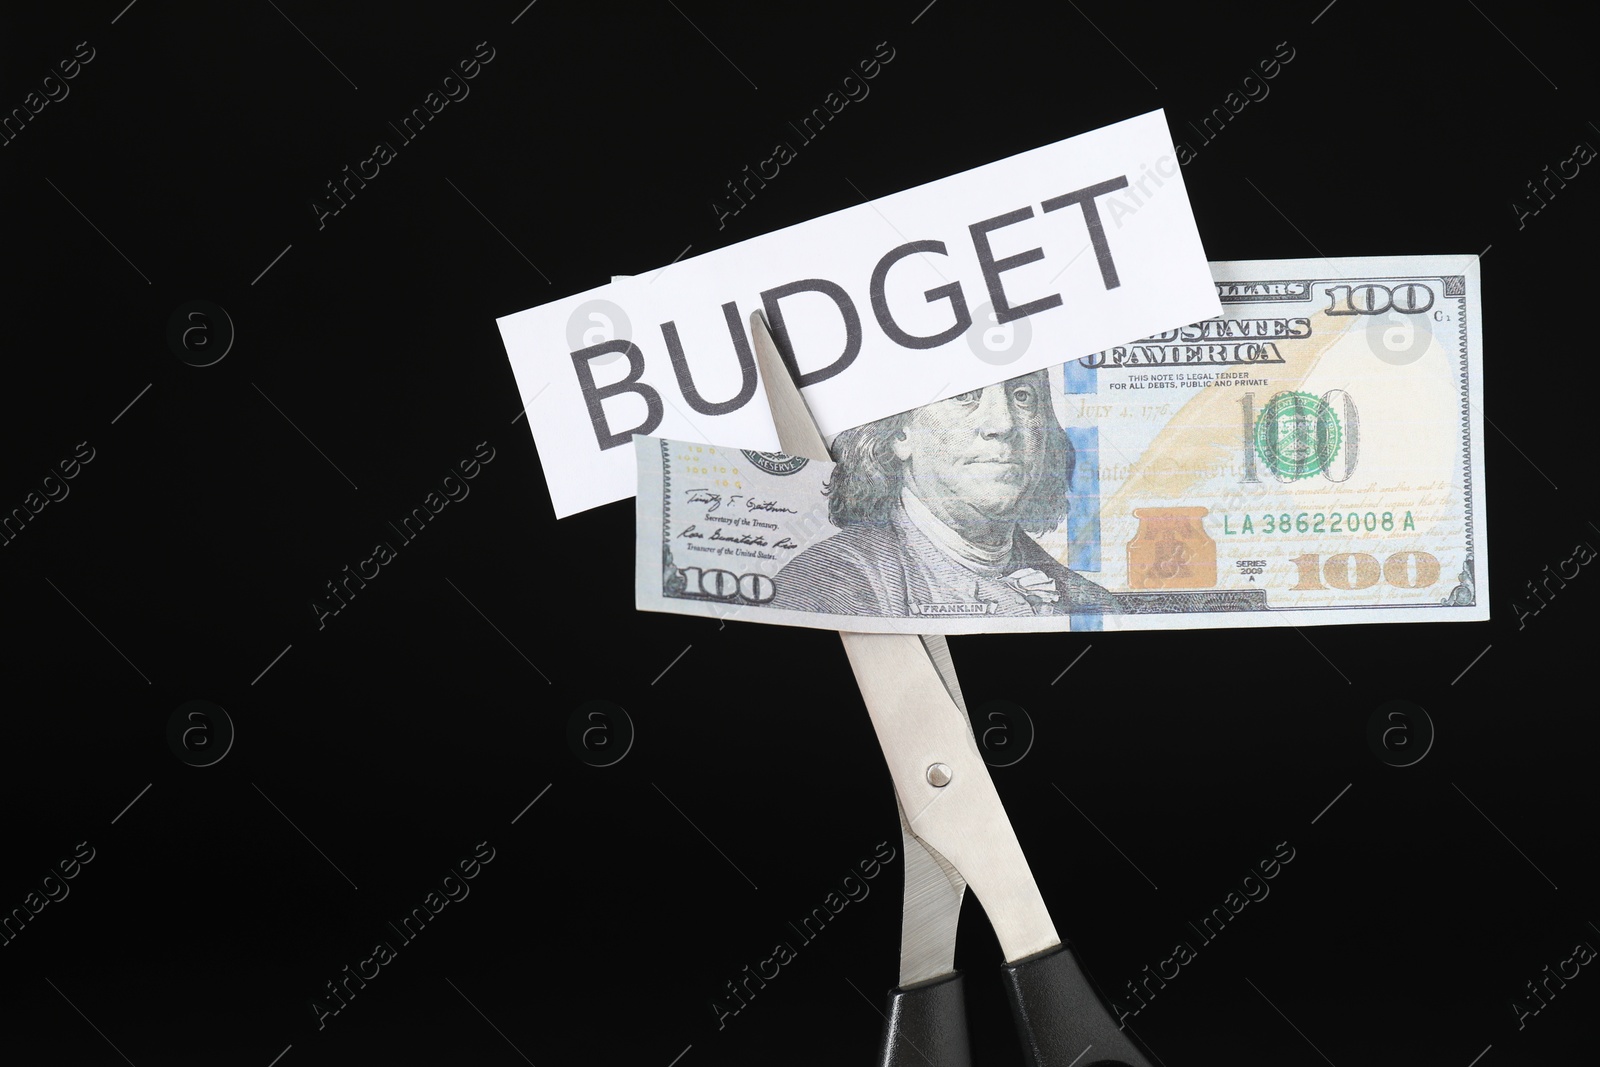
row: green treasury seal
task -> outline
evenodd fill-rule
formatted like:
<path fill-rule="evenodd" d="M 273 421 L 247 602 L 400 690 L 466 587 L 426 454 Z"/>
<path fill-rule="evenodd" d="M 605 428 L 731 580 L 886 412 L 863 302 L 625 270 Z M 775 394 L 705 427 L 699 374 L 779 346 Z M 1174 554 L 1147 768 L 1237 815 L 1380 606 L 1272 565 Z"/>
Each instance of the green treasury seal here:
<path fill-rule="evenodd" d="M 1339 452 L 1342 436 L 1339 420 L 1325 399 L 1295 390 L 1275 394 L 1257 417 L 1254 434 L 1257 451 L 1264 464 L 1283 480 L 1293 480 L 1314 475 L 1326 469 Z"/>

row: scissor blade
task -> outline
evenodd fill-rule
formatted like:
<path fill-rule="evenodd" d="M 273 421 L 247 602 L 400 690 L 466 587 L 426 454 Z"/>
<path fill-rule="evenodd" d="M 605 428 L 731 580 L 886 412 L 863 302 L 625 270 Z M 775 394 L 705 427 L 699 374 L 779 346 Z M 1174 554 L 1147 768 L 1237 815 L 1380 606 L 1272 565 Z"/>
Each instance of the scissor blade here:
<path fill-rule="evenodd" d="M 905 987 L 951 973 L 954 969 L 954 955 L 960 910 L 967 883 L 950 863 L 914 836 L 897 796 L 897 808 L 902 829 L 905 883 L 903 900 L 900 987 Z M 823 439 L 772 338 L 763 315 L 755 311 L 750 320 L 753 346 L 782 448 L 788 454 L 824 460 L 831 459 Z M 964 702 L 944 635 L 927 635 L 922 640 L 952 700 L 964 709 Z"/>
<path fill-rule="evenodd" d="M 780 446 L 787 454 L 826 461 L 832 459 L 825 442 L 774 341 L 761 311 L 751 313 L 750 322 L 755 357 L 765 386 L 769 405 L 779 437 Z"/>
<path fill-rule="evenodd" d="M 906 844 L 907 861 L 902 944 L 902 986 L 908 969 L 922 980 L 951 970 L 964 875 L 979 896 L 1008 960 L 1019 959 L 1060 943 L 1022 850 L 977 748 L 944 638 L 920 642 L 910 635 L 840 633 L 894 781 Z M 753 345 L 783 450 L 795 455 L 828 459 L 826 446 L 759 311 L 750 319 Z M 934 787 L 926 778 L 929 766 L 941 762 L 952 775 L 947 785 Z"/>
<path fill-rule="evenodd" d="M 782 449 L 788 454 L 827 461 L 832 458 L 803 398 L 794 382 L 770 332 L 763 313 L 757 310 L 750 317 L 753 346 Z M 940 634 L 922 635 L 922 641 L 936 667 L 952 699 L 963 712 L 967 712 L 945 635 Z"/>
<path fill-rule="evenodd" d="M 930 849 L 913 833 L 897 795 L 897 805 L 904 843 L 905 867 L 900 975 L 899 986 L 903 988 L 952 973 L 960 910 L 966 887 L 966 881 L 944 857 Z M 952 701 L 968 714 L 945 635 L 919 635 Z"/>
<path fill-rule="evenodd" d="M 966 887 L 965 879 L 938 852 L 927 847 L 912 831 L 903 807 L 896 797 L 904 847 L 904 885 L 899 987 L 906 988 L 953 972 L 960 910 Z"/>
<path fill-rule="evenodd" d="M 1017 961 L 1061 943 L 1025 857 L 974 739 L 969 720 L 951 699 L 926 649 L 909 635 L 841 633 L 842 637 L 912 833 L 931 851 L 947 860 L 966 880 L 981 901 L 1007 961 Z"/>
<path fill-rule="evenodd" d="M 951 698 L 964 714 L 970 715 L 959 686 L 946 636 L 942 634 L 925 634 L 919 635 L 923 644 L 935 666 Z"/>

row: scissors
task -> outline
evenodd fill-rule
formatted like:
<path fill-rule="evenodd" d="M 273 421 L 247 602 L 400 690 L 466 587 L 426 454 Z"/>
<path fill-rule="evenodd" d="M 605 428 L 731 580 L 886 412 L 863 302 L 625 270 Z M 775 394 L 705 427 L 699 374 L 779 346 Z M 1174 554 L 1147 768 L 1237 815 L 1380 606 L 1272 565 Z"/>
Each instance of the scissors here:
<path fill-rule="evenodd" d="M 1028 1067 L 1151 1067 L 1147 1051 L 1118 1025 L 1070 945 L 1060 939 L 977 746 L 944 635 L 839 633 L 893 779 L 904 843 L 905 875 L 899 984 L 889 992 L 878 1062 L 881 1067 L 971 1067 L 962 975 L 953 965 L 962 896 L 969 885 L 982 904 L 1006 958 L 1003 978 Z M 780 353 L 761 311 L 750 316 L 753 347 L 784 453 L 829 461 L 829 451 L 791 375 L 794 363 Z"/>

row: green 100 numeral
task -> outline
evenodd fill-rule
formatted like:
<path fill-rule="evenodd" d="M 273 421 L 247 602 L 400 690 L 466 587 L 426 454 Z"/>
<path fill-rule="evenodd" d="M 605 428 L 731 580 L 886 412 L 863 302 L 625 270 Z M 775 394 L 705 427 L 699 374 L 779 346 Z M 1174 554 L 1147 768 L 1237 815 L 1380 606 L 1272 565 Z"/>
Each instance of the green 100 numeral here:
<path fill-rule="evenodd" d="M 1319 473 L 1330 482 L 1345 482 L 1354 473 L 1359 458 L 1360 430 L 1359 412 L 1353 399 L 1344 389 L 1334 388 L 1324 393 L 1321 398 L 1331 411 L 1337 400 L 1344 421 L 1341 430 L 1343 442 L 1333 463 L 1320 469 Z M 1255 484 L 1260 482 L 1257 472 L 1255 392 L 1249 390 L 1239 398 L 1242 416 L 1242 483 Z M 1294 476 L 1275 471 L 1273 476 L 1283 483 L 1296 480 Z"/>
<path fill-rule="evenodd" d="M 1427 588 L 1439 580 L 1441 565 L 1433 554 L 1423 551 L 1408 550 L 1390 554 L 1381 565 L 1375 557 L 1367 553 L 1341 553 L 1330 556 L 1323 563 L 1318 554 L 1308 553 L 1292 559 L 1298 570 L 1298 581 L 1293 590 L 1322 590 L 1330 587 L 1343 590 L 1357 590 L 1369 588 L 1377 584 L 1381 578 L 1393 587 L 1407 589 Z"/>

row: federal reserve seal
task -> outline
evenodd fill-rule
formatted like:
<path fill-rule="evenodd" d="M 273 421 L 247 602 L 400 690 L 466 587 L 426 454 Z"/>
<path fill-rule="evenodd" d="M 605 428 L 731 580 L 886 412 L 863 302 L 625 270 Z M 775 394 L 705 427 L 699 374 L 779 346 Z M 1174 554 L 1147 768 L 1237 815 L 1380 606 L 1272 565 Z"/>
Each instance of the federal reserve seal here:
<path fill-rule="evenodd" d="M 1341 426 L 1330 405 L 1323 399 L 1308 393 L 1286 391 L 1274 395 L 1257 418 L 1254 432 L 1256 449 L 1263 463 L 1283 480 L 1293 480 L 1314 475 L 1326 469 L 1339 452 L 1342 438 Z"/>
<path fill-rule="evenodd" d="M 763 452 L 747 450 L 741 450 L 742 454 L 759 469 L 773 475 L 784 476 L 796 473 L 805 467 L 809 462 L 809 458 L 793 456 L 780 452 Z"/>

